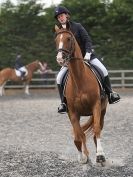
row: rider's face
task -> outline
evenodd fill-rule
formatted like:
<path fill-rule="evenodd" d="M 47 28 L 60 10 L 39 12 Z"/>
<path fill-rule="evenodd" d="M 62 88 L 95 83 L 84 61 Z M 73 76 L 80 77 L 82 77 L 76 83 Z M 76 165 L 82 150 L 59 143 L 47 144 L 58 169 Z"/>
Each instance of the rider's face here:
<path fill-rule="evenodd" d="M 67 14 L 63 13 L 57 16 L 58 21 L 62 24 L 65 24 L 67 21 Z"/>

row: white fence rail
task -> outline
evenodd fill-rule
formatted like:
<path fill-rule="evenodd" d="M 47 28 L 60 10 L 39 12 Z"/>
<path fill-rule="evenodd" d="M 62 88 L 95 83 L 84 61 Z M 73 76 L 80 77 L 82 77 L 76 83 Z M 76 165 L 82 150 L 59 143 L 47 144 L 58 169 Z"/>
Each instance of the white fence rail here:
<path fill-rule="evenodd" d="M 133 88 L 133 70 L 110 70 L 109 73 L 112 85 L 112 87 L 123 88 Z"/>
<path fill-rule="evenodd" d="M 112 87 L 119 88 L 133 88 L 133 70 L 110 70 L 109 73 L 112 85 Z M 47 89 L 53 88 L 53 89 L 57 87 L 56 83 L 56 79 L 57 71 L 53 71 L 53 72 L 42 75 L 38 73 L 34 73 L 32 80 L 30 84 L 30 88 L 36 88 L 34 89 L 41 88 L 49 88 Z M 6 88 L 22 88 L 25 86 L 20 82 L 18 82 L 8 81 L 5 87 Z"/>

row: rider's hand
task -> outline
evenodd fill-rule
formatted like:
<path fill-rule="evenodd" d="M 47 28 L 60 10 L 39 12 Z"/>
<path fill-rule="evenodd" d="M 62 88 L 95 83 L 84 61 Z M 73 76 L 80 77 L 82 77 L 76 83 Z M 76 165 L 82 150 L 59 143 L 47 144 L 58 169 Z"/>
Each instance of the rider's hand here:
<path fill-rule="evenodd" d="M 86 53 L 84 59 L 89 61 L 91 57 L 91 53 L 87 52 Z"/>

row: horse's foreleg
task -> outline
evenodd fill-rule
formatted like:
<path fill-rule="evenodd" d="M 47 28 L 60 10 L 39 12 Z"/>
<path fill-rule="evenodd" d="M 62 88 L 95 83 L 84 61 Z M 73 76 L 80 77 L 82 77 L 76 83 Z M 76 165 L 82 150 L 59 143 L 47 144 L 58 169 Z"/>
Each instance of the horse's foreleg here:
<path fill-rule="evenodd" d="M 7 82 L 3 83 L 0 87 L 0 96 L 6 95 L 5 94 L 4 87 L 6 83 Z"/>
<path fill-rule="evenodd" d="M 26 84 L 25 87 L 25 93 L 26 95 L 30 95 L 29 88 L 29 84 Z"/>
<path fill-rule="evenodd" d="M 74 143 L 78 151 L 78 159 L 81 163 L 82 159 L 82 142 L 78 140 L 79 139 L 75 136 L 75 132 L 74 135 Z"/>
<path fill-rule="evenodd" d="M 105 166 L 106 158 L 105 160 L 105 155 L 102 147 L 101 144 L 100 139 L 98 143 L 98 141 L 96 141 L 96 147 L 99 146 L 101 146 L 101 150 L 99 150 L 99 151 L 103 152 L 102 153 L 98 155 L 98 154 L 97 152 L 97 157 L 96 161 L 97 163 L 101 163 L 102 166 Z M 102 131 L 104 123 L 104 118 L 106 111 L 106 107 L 103 111 L 102 109 L 100 120 L 100 127 Z M 98 149 L 97 151 L 98 152 Z"/>
<path fill-rule="evenodd" d="M 103 126 L 101 120 L 102 115 L 101 112 L 101 108 L 99 103 L 97 103 L 93 112 L 94 120 L 94 140 L 96 147 L 96 160 L 98 163 L 102 163 L 105 162 L 105 157 L 103 156 L 105 156 L 101 143 L 101 137 L 100 139 L 101 130 Z"/>
<path fill-rule="evenodd" d="M 89 152 L 88 151 L 86 145 L 86 140 L 85 136 L 83 132 L 81 133 L 80 131 L 77 135 L 77 131 L 75 134 L 74 132 L 74 144 L 75 144 L 79 154 L 78 153 L 78 158 L 79 162 L 83 163 L 87 163 L 88 159 Z"/>
<path fill-rule="evenodd" d="M 3 88 L 4 87 L 0 86 L 0 96 L 4 95 L 3 94 Z"/>
<path fill-rule="evenodd" d="M 80 126 L 79 121 L 79 117 L 78 117 L 74 115 L 70 117 L 70 120 L 73 127 L 74 135 L 74 145 L 75 143 L 77 150 L 78 148 L 79 156 L 79 161 L 82 163 L 87 163 L 88 159 L 88 155 L 89 153 L 86 146 L 86 139 L 85 135 Z"/>

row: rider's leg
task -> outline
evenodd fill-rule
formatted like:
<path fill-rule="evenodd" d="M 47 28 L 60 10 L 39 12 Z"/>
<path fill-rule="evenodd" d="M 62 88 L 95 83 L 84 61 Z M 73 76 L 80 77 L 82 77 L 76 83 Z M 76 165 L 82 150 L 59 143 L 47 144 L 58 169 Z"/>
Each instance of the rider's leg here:
<path fill-rule="evenodd" d="M 58 112 L 61 113 L 65 113 L 67 110 L 66 99 L 63 94 L 63 90 L 64 86 L 62 85 L 61 84 L 62 80 L 68 69 L 66 68 L 68 67 L 62 67 L 59 73 L 58 74 L 56 79 L 59 93 L 61 101 L 61 103 L 58 108 Z"/>
<path fill-rule="evenodd" d="M 21 71 L 21 77 L 23 81 L 25 75 L 25 71 Z"/>
<path fill-rule="evenodd" d="M 110 79 L 108 75 L 104 78 L 104 80 L 105 90 L 108 96 L 109 103 L 111 104 L 116 103 L 120 101 L 120 97 L 118 93 L 112 91 Z"/>
<path fill-rule="evenodd" d="M 109 77 L 108 72 L 104 65 L 96 58 L 90 61 L 90 63 L 94 65 L 95 65 L 101 69 L 104 75 L 104 84 L 105 90 L 108 96 L 109 103 L 112 104 L 117 102 L 120 101 L 120 97 L 118 93 L 114 92 L 113 91 L 111 87 L 111 83 Z"/>
<path fill-rule="evenodd" d="M 21 79 L 24 80 L 24 77 L 26 73 L 26 69 L 25 66 L 21 67 L 19 70 L 21 73 Z"/>
<path fill-rule="evenodd" d="M 64 89 L 63 85 L 59 84 L 57 84 L 60 97 L 61 101 L 61 103 L 58 108 L 58 112 L 61 113 L 65 113 L 67 110 L 66 99 L 63 94 L 63 87 Z"/>

